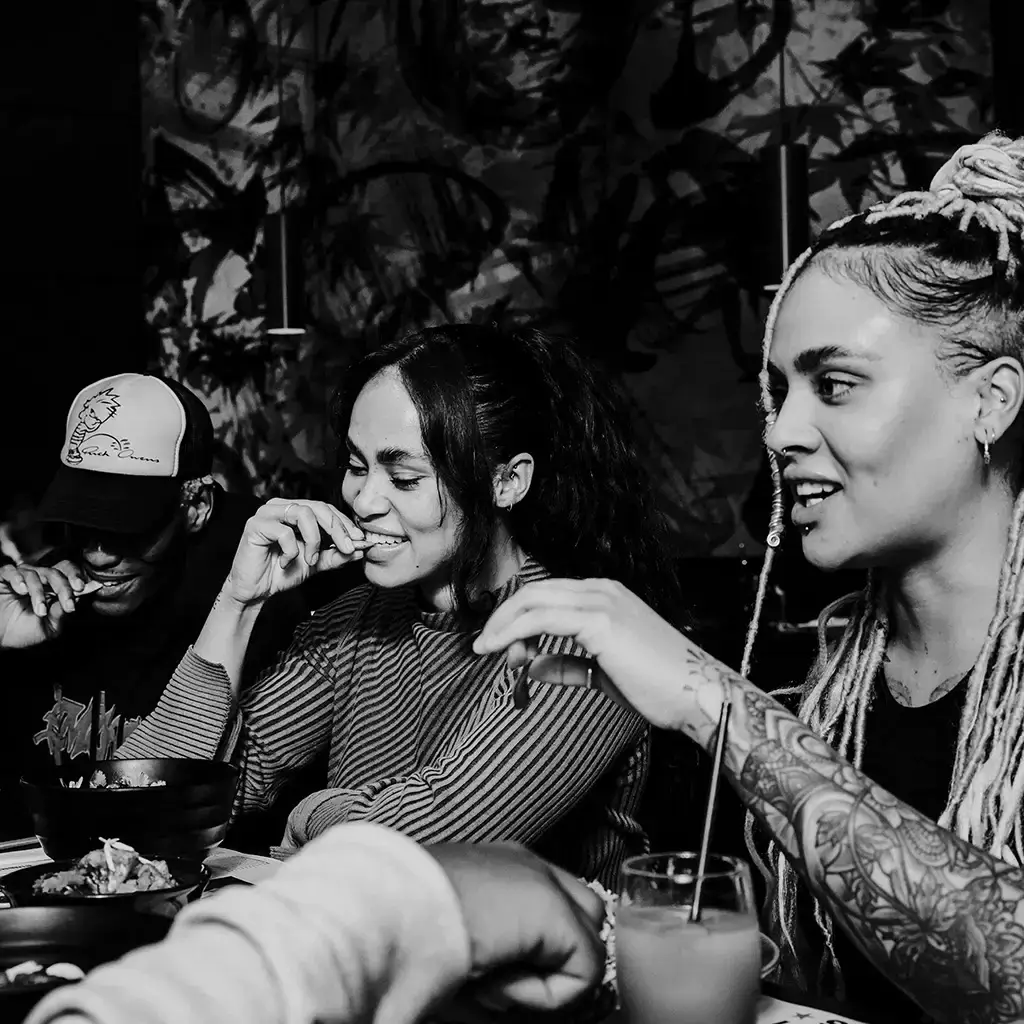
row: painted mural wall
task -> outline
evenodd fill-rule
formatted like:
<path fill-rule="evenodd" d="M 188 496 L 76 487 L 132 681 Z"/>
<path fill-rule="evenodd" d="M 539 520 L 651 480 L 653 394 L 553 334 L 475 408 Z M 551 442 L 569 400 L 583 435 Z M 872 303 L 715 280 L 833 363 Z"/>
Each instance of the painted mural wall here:
<path fill-rule="evenodd" d="M 323 493 L 334 454 L 327 421 L 328 400 L 350 361 L 369 347 L 424 322 L 516 318 L 571 332 L 621 380 L 632 401 L 650 462 L 685 555 L 756 549 L 740 520 L 741 505 L 761 460 L 754 380 L 768 285 L 765 254 L 779 234 L 768 160 L 782 138 L 808 147 L 811 229 L 905 187 L 925 183 L 945 154 L 987 128 L 990 51 L 984 4 L 959 0 L 170 0 L 141 5 L 146 162 L 148 322 L 159 339 L 164 368 L 201 391 L 215 416 L 225 479 L 265 495 Z M 276 339 L 263 331 L 268 291 L 268 223 L 285 206 L 307 334 Z"/>

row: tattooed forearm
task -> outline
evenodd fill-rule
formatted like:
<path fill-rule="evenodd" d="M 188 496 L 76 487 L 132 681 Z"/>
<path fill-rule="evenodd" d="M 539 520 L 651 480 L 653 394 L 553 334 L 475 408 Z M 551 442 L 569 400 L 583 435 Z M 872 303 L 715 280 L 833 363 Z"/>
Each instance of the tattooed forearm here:
<path fill-rule="evenodd" d="M 1024 1019 L 1024 872 L 963 841 L 886 792 L 854 768 L 782 706 L 723 665 L 694 649 L 686 679 L 701 713 L 688 719 L 685 730 L 710 750 L 723 697 L 733 702 L 727 747 L 727 767 L 735 787 L 840 924 L 876 965 L 938 1021 L 1007 1024 Z"/>

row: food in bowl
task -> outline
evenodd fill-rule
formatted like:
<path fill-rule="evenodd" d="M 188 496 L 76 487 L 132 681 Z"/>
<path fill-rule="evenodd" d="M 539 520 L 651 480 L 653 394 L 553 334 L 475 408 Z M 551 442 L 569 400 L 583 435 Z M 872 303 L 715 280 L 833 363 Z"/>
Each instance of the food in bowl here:
<path fill-rule="evenodd" d="M 136 775 L 124 775 L 108 781 L 106 774 L 101 770 L 96 770 L 90 777 L 87 788 L 92 789 L 136 789 L 167 786 L 167 781 L 151 778 L 144 770 L 140 770 Z M 84 776 L 68 784 L 68 788 L 83 788 Z"/>
<path fill-rule="evenodd" d="M 32 818 L 32 829 L 47 856 L 56 861 L 72 860 L 101 845 L 100 836 L 117 836 L 148 856 L 173 857 L 201 857 L 223 841 L 230 821 L 239 769 L 228 762 L 178 758 L 109 760 L 72 768 L 72 775 L 48 770 L 21 778 L 19 792 Z M 133 785 L 93 788 L 87 784 L 96 771 L 102 771 L 108 783 L 125 776 Z M 65 781 L 84 777 L 81 787 L 70 788 Z M 148 781 L 142 774 L 164 785 L 136 785 Z"/>
<path fill-rule="evenodd" d="M 58 895 L 79 896 L 121 894 L 169 889 L 177 884 L 165 861 L 144 858 L 133 848 L 114 839 L 106 839 L 102 849 L 93 850 L 81 857 L 73 868 L 54 872 L 40 877 L 33 882 L 33 892 L 38 895 Z"/>
<path fill-rule="evenodd" d="M 0 972 L 0 989 L 13 986 L 22 986 L 27 987 L 50 984 L 56 980 L 72 982 L 82 980 L 86 973 L 79 967 L 71 963 L 61 962 L 45 966 L 32 959 L 18 964 Z"/>

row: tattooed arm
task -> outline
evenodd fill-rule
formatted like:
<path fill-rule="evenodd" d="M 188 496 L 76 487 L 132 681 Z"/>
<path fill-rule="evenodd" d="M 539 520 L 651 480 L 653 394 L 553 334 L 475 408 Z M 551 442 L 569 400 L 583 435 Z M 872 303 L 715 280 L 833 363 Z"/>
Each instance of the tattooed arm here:
<path fill-rule="evenodd" d="M 498 609 L 475 645 L 478 651 L 508 648 L 512 663 L 526 661 L 529 638 L 541 633 L 571 635 L 597 659 L 600 683 L 615 699 L 625 699 L 658 726 L 680 730 L 711 750 L 723 701 L 733 702 L 726 751 L 729 778 L 754 813 L 779 843 L 811 889 L 870 960 L 934 1018 L 959 1024 L 1004 1024 L 1024 1020 L 1024 873 L 963 841 L 883 790 L 843 759 L 795 716 L 726 666 L 714 660 L 617 583 L 563 580 L 529 585 Z M 571 684 L 586 681 L 586 666 L 540 657 L 531 664 L 530 675 Z"/>
<path fill-rule="evenodd" d="M 730 670 L 689 644 L 687 671 L 698 691 L 702 714 L 683 728 L 705 746 L 712 742 L 716 722 L 709 719 L 717 693 L 734 702 L 729 729 L 728 766 L 732 781 L 745 801 L 780 844 L 813 891 L 868 958 L 934 1018 L 952 1022 L 1012 1022 L 1024 1018 L 1024 878 L 1019 870 L 963 841 L 891 795 L 855 769 L 797 718 Z"/>

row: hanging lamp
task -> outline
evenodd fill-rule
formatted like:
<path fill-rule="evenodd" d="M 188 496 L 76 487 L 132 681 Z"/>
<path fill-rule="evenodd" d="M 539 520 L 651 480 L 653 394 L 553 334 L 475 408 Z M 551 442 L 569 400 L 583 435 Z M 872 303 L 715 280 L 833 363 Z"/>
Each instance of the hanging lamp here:
<path fill-rule="evenodd" d="M 300 335 L 305 333 L 303 253 L 300 241 L 291 229 L 284 179 L 284 159 L 280 145 L 276 145 L 278 153 L 278 213 L 266 215 L 264 222 L 264 248 L 266 260 L 266 290 L 265 327 L 266 333 L 277 336 Z M 276 16 L 277 50 L 275 66 L 278 104 L 278 117 L 274 143 L 278 143 L 278 137 L 284 117 L 284 77 L 283 66 L 282 1 L 278 5 Z"/>
<path fill-rule="evenodd" d="M 765 191 L 767 219 L 761 222 L 768 236 L 759 275 L 766 291 L 776 291 L 789 265 L 810 245 L 808 147 L 792 141 L 785 78 L 785 48 L 778 57 L 779 104 L 779 144 L 767 144 L 760 153 Z"/>

